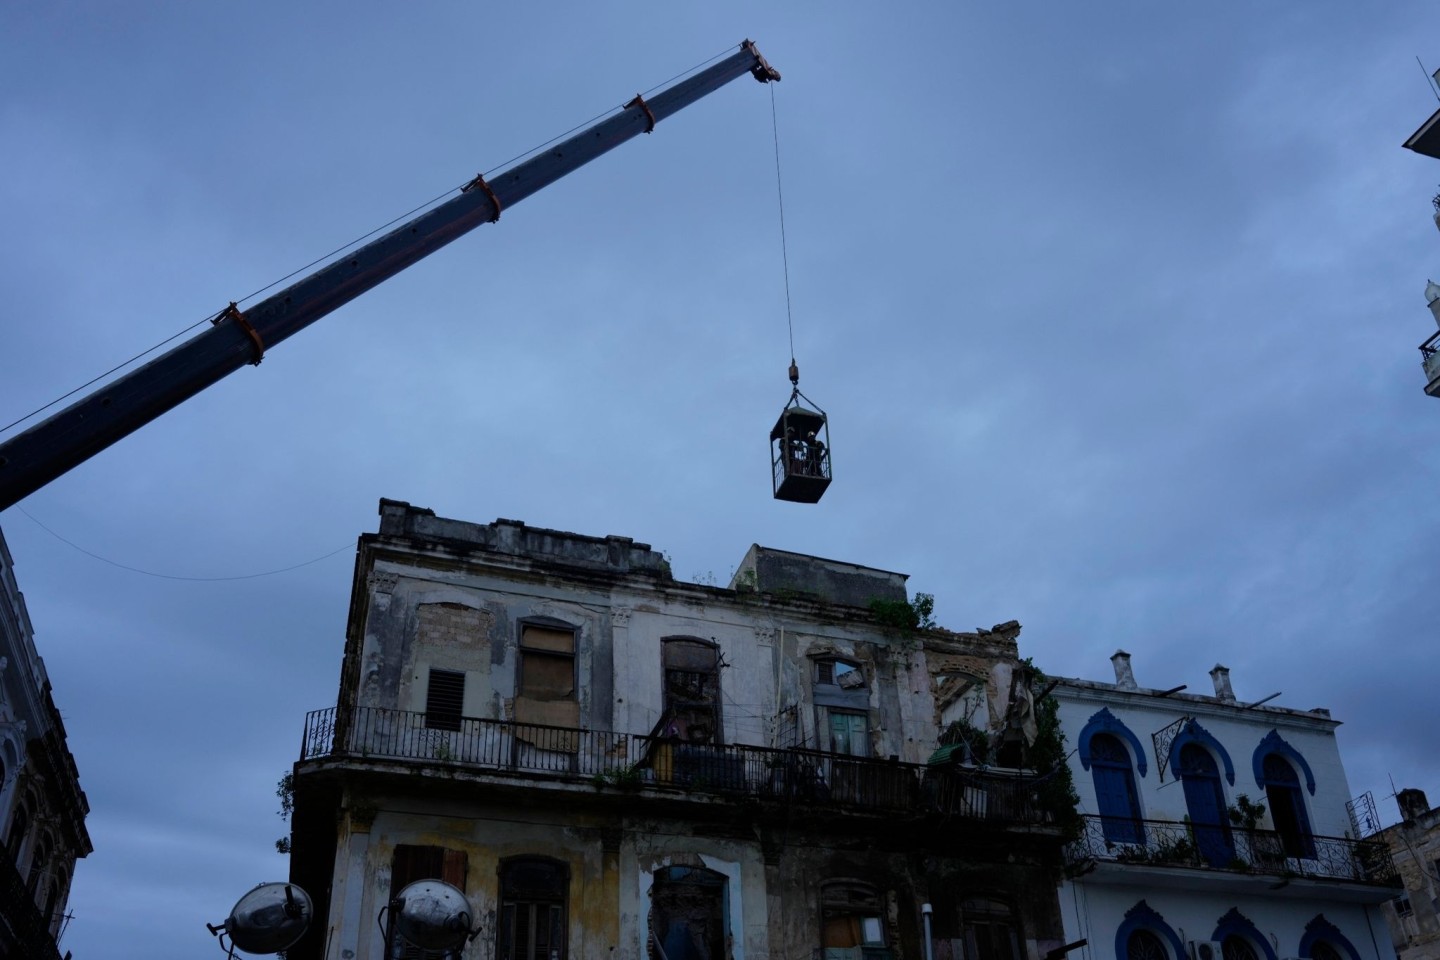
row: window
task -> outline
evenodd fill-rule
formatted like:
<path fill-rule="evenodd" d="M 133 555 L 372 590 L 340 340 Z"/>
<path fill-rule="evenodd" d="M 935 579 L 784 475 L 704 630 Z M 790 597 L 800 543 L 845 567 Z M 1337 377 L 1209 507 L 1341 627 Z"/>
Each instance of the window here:
<path fill-rule="evenodd" d="M 655 871 L 651 893 L 650 941 L 648 951 L 651 960 L 724 960 L 728 955 L 729 932 L 724 907 L 726 899 L 726 877 L 703 867 L 671 866 Z"/>
<path fill-rule="evenodd" d="M 1091 768 L 1104 837 L 1107 841 L 1130 844 L 1143 844 L 1145 840 L 1131 756 L 1120 739 L 1111 733 L 1096 733 L 1089 740 Z"/>
<path fill-rule="evenodd" d="M 838 880 L 823 884 L 821 892 L 821 907 L 823 960 L 886 960 L 891 955 L 886 947 L 880 900 L 874 888 L 859 881 Z"/>
<path fill-rule="evenodd" d="M 47 831 L 41 835 L 33 850 L 29 872 L 27 878 L 27 886 L 32 894 L 38 891 L 40 882 L 49 864 L 53 849 L 53 839 Z"/>
<path fill-rule="evenodd" d="M 723 739 L 720 717 L 719 657 L 717 647 L 701 641 L 686 639 L 665 639 L 662 651 L 664 680 L 663 684 L 664 712 L 672 718 L 673 729 L 678 736 L 693 743 L 722 743 Z"/>
<path fill-rule="evenodd" d="M 1287 857 L 1300 858 L 1314 858 L 1316 851 L 1297 773 L 1287 760 L 1276 752 L 1264 756 L 1263 765 L 1266 795 L 1273 821 Z"/>
<path fill-rule="evenodd" d="M 867 715 L 863 713 L 831 709 L 829 713 L 831 748 L 833 753 L 859 757 L 866 757 L 870 755 L 870 743 Z"/>
<path fill-rule="evenodd" d="M 1237 934 L 1230 934 L 1224 938 L 1221 945 L 1223 960 L 1259 960 L 1257 953 L 1253 945 L 1244 937 Z"/>
<path fill-rule="evenodd" d="M 535 700 L 546 701 L 567 701 L 576 699 L 575 664 L 575 631 L 567 626 L 542 623 L 526 623 L 521 626 L 519 695 Z"/>
<path fill-rule="evenodd" d="M 1228 866 L 1235 857 L 1234 850 L 1219 771 L 1214 757 L 1197 742 L 1184 743 L 1180 751 L 1178 775 L 1182 781 L 1186 803 L 1199 853 L 1210 866 L 1223 868 Z"/>
<path fill-rule="evenodd" d="M 1318 940 L 1310 945 L 1310 955 L 1313 960 L 1342 960 L 1342 956 L 1338 950 L 1328 942 L 1322 940 Z"/>
<path fill-rule="evenodd" d="M 984 897 L 973 897 L 962 902 L 961 913 L 967 960 L 1019 960 L 1023 955 L 1020 950 L 1013 913 L 1008 904 L 1000 900 Z"/>
<path fill-rule="evenodd" d="M 30 822 L 29 803 L 22 802 L 17 808 L 12 821 L 6 844 L 7 852 L 12 862 L 19 866 L 19 855 L 29 829 Z"/>
<path fill-rule="evenodd" d="M 448 883 L 464 892 L 466 884 L 467 857 L 464 851 L 451 850 L 436 846 L 396 844 L 392 861 L 389 901 L 393 901 L 407 885 L 420 880 L 435 879 Z M 385 956 L 405 960 L 436 960 L 447 955 L 437 951 L 428 951 L 398 942 L 398 935 L 392 922 L 387 924 L 391 938 Z M 476 918 L 471 918 L 472 927 Z"/>
<path fill-rule="evenodd" d="M 434 729 L 457 731 L 461 729 L 464 696 L 465 676 L 463 672 L 433 669 L 429 671 L 426 700 L 425 726 Z"/>
<path fill-rule="evenodd" d="M 815 662 L 815 676 L 814 681 L 817 685 L 836 686 L 846 689 L 858 689 L 866 686 L 865 671 L 856 664 L 837 659 L 822 659 Z"/>
<path fill-rule="evenodd" d="M 1126 960 L 1170 960 L 1161 938 L 1153 932 L 1144 928 L 1133 931 L 1127 939 L 1126 948 Z"/>
<path fill-rule="evenodd" d="M 498 960 L 566 960 L 566 915 L 568 884 L 568 869 L 562 862 L 544 858 L 528 857 L 504 861 L 500 868 L 500 912 L 496 928 Z"/>
<path fill-rule="evenodd" d="M 1393 899 L 1390 904 L 1399 918 L 1407 918 L 1413 916 L 1413 911 L 1410 900 L 1408 895 L 1403 895 Z"/>

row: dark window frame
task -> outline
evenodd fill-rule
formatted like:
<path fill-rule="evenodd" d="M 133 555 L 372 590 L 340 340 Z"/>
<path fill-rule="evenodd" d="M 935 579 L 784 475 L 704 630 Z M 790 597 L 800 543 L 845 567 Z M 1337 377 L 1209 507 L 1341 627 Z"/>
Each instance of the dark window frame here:
<path fill-rule="evenodd" d="M 719 643 L 685 634 L 661 637 L 660 665 L 661 673 L 662 713 L 676 719 L 683 713 L 698 715 L 706 711 L 710 712 L 712 731 L 709 738 L 697 738 L 690 730 L 679 730 L 679 736 L 684 740 L 721 745 L 725 743 L 724 728 L 722 670 L 723 663 Z M 693 670 L 669 665 L 669 651 L 687 645 L 708 649 L 714 655 L 714 666 L 706 670 Z M 683 679 L 676 674 L 686 674 L 696 677 L 713 676 L 713 696 L 711 700 L 698 699 L 676 699 L 672 694 L 676 682 Z"/>
<path fill-rule="evenodd" d="M 516 695 L 532 700 L 555 702 L 576 702 L 579 698 L 579 680 L 578 671 L 580 627 L 576 625 L 556 618 L 537 616 L 521 618 L 517 623 L 516 642 L 516 670 L 515 685 Z M 561 697 L 541 697 L 527 691 L 525 674 L 527 659 L 533 661 L 548 660 L 552 662 L 568 661 L 570 667 L 571 683 L 569 695 Z M 571 647 L 568 653 L 538 646 L 526 646 L 525 639 L 527 628 L 559 633 L 568 633 L 571 637 Z"/>
<path fill-rule="evenodd" d="M 466 672 L 431 667 L 427 677 L 426 702 L 424 724 L 427 729 L 461 731 L 464 717 L 463 708 L 466 676 Z"/>
<path fill-rule="evenodd" d="M 498 886 L 497 904 L 498 908 L 494 924 L 496 960 L 532 960 L 537 946 L 533 935 L 542 916 L 549 928 L 543 949 L 543 960 L 549 959 L 552 949 L 560 960 L 566 960 L 568 953 L 568 929 L 571 874 L 569 864 L 555 858 L 538 855 L 521 855 L 502 858 L 497 868 Z M 528 868 L 551 872 L 556 882 L 552 890 L 532 889 L 517 889 L 518 873 Z M 515 955 L 516 920 L 523 917 L 527 934 L 520 948 L 533 956 Z M 558 930 L 560 943 L 557 950 L 553 936 Z"/>

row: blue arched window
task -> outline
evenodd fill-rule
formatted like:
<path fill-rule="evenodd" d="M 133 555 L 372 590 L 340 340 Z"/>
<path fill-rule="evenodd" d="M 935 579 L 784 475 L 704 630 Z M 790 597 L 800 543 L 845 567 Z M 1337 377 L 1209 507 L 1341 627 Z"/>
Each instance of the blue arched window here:
<path fill-rule="evenodd" d="M 1091 716 L 1077 738 L 1077 752 L 1083 768 L 1089 771 L 1092 762 L 1091 743 L 1096 735 L 1102 733 L 1112 734 L 1130 747 L 1137 771 L 1142 779 L 1147 775 L 1147 764 L 1146 755 L 1140 741 L 1126 725 L 1105 707 Z"/>
<path fill-rule="evenodd" d="M 1117 930 L 1115 941 L 1115 960 L 1185 960 L 1186 955 L 1183 942 L 1162 916 L 1142 900 L 1126 912 L 1124 921 Z"/>
<path fill-rule="evenodd" d="M 1210 939 L 1221 943 L 1223 960 L 1277 960 L 1277 956 L 1268 941 L 1247 917 L 1232 907 L 1219 921 Z"/>
<path fill-rule="evenodd" d="M 1141 812 L 1131 757 L 1124 744 L 1118 737 L 1109 733 L 1098 733 L 1089 740 L 1091 768 L 1104 837 L 1107 841 L 1131 844 L 1143 844 L 1145 840 Z"/>
<path fill-rule="evenodd" d="M 1264 791 L 1273 822 L 1286 856 L 1296 858 L 1314 858 L 1316 851 L 1300 778 L 1302 772 L 1308 792 L 1313 796 L 1315 792 L 1314 776 L 1304 757 L 1272 729 L 1260 743 L 1252 759 L 1256 782 Z"/>
<path fill-rule="evenodd" d="M 1318 915 L 1306 925 L 1299 947 L 1299 956 L 1311 960 L 1361 960 L 1359 952 L 1337 927 L 1328 921 L 1322 915 Z"/>
<path fill-rule="evenodd" d="M 1198 742 L 1190 742 L 1183 745 L 1179 751 L 1177 773 L 1182 782 L 1188 813 L 1199 854 L 1211 867 L 1226 867 L 1235 859 L 1235 855 L 1223 790 L 1217 765 L 1211 753 Z"/>

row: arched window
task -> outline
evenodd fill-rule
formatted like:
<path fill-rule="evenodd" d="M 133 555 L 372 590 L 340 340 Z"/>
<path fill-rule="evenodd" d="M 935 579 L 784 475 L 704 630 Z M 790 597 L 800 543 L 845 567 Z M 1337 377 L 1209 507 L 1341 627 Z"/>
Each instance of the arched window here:
<path fill-rule="evenodd" d="M 1115 735 L 1108 733 L 1096 733 L 1089 739 L 1090 764 L 1104 837 L 1107 841 L 1131 844 L 1143 844 L 1145 840 L 1138 794 L 1131 757 L 1124 743 Z"/>
<path fill-rule="evenodd" d="M 561 862 L 547 858 L 523 857 L 503 861 L 500 867 L 500 912 L 496 928 L 498 960 L 563 960 L 567 956 L 566 919 L 569 879 L 568 868 Z"/>
<path fill-rule="evenodd" d="M 1187 808 L 1199 854 L 1212 867 L 1227 867 L 1235 857 L 1225 801 L 1218 768 L 1214 758 L 1206 748 L 1197 742 L 1189 742 L 1181 747 L 1177 774 L 1182 781 Z M 1252 958 L 1234 958 L 1234 960 L 1252 960 Z"/>
<path fill-rule="evenodd" d="M 655 871 L 651 893 L 650 939 L 647 952 L 651 960 L 724 960 L 728 956 L 729 934 L 726 912 L 727 882 L 723 874 L 699 866 L 671 866 Z"/>
<path fill-rule="evenodd" d="M 40 882 L 48 867 L 53 850 L 53 840 L 48 831 L 42 833 L 35 846 L 32 854 L 30 867 L 27 877 L 27 885 L 32 894 L 38 891 Z"/>
<path fill-rule="evenodd" d="M 1117 960 L 1187 960 L 1183 943 L 1176 932 L 1166 923 L 1162 916 L 1142 900 L 1126 912 L 1124 920 L 1116 932 L 1115 951 Z"/>
<path fill-rule="evenodd" d="M 1219 921 L 1210 939 L 1220 942 L 1223 960 L 1278 960 L 1268 940 L 1254 925 L 1251 921 L 1236 909 L 1232 908 Z"/>
<path fill-rule="evenodd" d="M 1295 858 L 1315 858 L 1316 850 L 1298 775 L 1287 759 L 1277 753 L 1270 753 L 1263 758 L 1264 785 L 1272 819 L 1287 856 Z"/>
<path fill-rule="evenodd" d="M 1142 928 L 1133 931 L 1127 939 L 1125 960 L 1171 960 L 1161 938 L 1153 932 L 1147 929 Z"/>
<path fill-rule="evenodd" d="M 1317 915 L 1306 926 L 1299 945 L 1299 957 L 1314 960 L 1361 960 L 1359 952 L 1345 935 L 1322 915 Z"/>

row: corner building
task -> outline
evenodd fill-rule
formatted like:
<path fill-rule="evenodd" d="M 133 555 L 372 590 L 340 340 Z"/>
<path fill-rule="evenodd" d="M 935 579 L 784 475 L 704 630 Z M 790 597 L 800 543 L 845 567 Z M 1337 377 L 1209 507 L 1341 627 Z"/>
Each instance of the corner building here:
<path fill-rule="evenodd" d="M 1034 771 L 969 763 L 968 750 L 940 748 L 940 732 L 956 720 L 998 742 L 1022 729 L 1030 701 L 1013 622 L 970 634 L 913 626 L 892 613 L 909 610 L 904 575 L 755 546 L 746 555 L 729 587 L 678 582 L 660 553 L 627 538 L 581 536 L 500 520 L 488 525 L 451 520 L 401 502 L 381 500 L 379 533 L 361 536 L 337 704 L 308 715 L 295 780 L 291 876 L 316 899 L 317 920 L 291 959 L 367 960 L 420 954 L 386 942 L 377 919 L 391 898 L 410 881 L 434 876 L 464 889 L 482 930 L 463 956 L 501 960 L 652 957 L 667 960 L 894 960 L 925 957 L 922 904 L 932 904 L 931 951 L 942 960 L 1039 960 L 1064 942 L 1058 899 L 1063 840 Z"/>
<path fill-rule="evenodd" d="M 1226 667 L 1212 669 L 1213 695 L 1140 687 L 1126 652 L 1113 656 L 1115 683 L 1064 679 L 1055 690 L 1084 824 L 1081 836 L 1067 849 L 1067 880 L 1061 892 L 1068 941 L 1089 941 L 1070 955 L 1080 960 L 1394 960 L 1382 905 L 1399 893 L 1400 879 L 1384 842 L 1365 833 L 1374 808 L 1367 795 L 1351 796 L 1335 736 L 1338 724 L 1325 709 L 1300 710 L 1237 700 Z"/>

